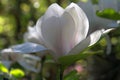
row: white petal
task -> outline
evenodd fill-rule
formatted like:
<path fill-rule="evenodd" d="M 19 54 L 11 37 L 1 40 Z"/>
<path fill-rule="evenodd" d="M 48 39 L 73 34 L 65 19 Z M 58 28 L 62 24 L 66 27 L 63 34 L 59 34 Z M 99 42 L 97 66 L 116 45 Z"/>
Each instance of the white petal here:
<path fill-rule="evenodd" d="M 23 67 L 28 70 L 35 72 L 39 72 L 40 67 L 40 65 L 38 69 L 37 67 L 37 64 L 41 62 L 39 62 L 40 60 L 40 58 L 36 56 L 32 55 L 28 54 L 30 55 L 26 54 L 23 54 L 20 59 L 17 60 L 18 63 Z"/>
<path fill-rule="evenodd" d="M 57 4 L 55 3 L 51 5 L 50 5 L 45 14 L 45 18 L 47 19 L 48 18 L 54 17 L 54 16 L 58 17 L 62 15 L 64 11 L 64 9 Z"/>
<path fill-rule="evenodd" d="M 61 51 L 62 55 L 63 55 L 69 52 L 75 45 L 76 30 L 77 29 L 75 25 L 75 22 L 73 18 L 69 13 L 65 11 L 61 17 L 61 29 L 59 30 L 61 30 L 60 34 L 62 34 L 58 36 L 60 37 L 59 42 L 61 42 L 61 43 L 57 45 L 61 45 L 61 50 L 57 51 L 58 52 L 60 52 Z"/>
<path fill-rule="evenodd" d="M 100 30 L 98 30 L 96 31 L 91 34 L 90 35 L 90 42 L 89 46 L 91 46 L 95 44 L 100 38 L 103 33 L 104 35 L 104 31 L 106 30 L 102 29 Z"/>
<path fill-rule="evenodd" d="M 62 53 L 65 54 L 69 52 L 73 47 L 85 38 L 88 32 L 89 24 L 88 26 L 88 21 L 87 17 L 81 8 L 74 3 L 71 3 L 65 10 L 65 11 L 61 17 L 62 27 L 63 25 L 62 34 L 62 46 L 63 50 Z"/>
<path fill-rule="evenodd" d="M 6 48 L 8 49 L 4 49 L 0 51 L 1 54 L 6 53 L 12 53 L 13 52 L 11 48 Z"/>
<path fill-rule="evenodd" d="M 1 51 L 1 60 L 4 61 L 9 61 L 14 62 L 22 58 L 20 57 L 23 55 L 16 53 L 18 52 L 15 52 L 10 48 L 6 49 L 5 49 Z"/>
<path fill-rule="evenodd" d="M 41 38 L 43 37 L 40 37 L 39 33 L 37 32 L 35 26 L 33 27 L 28 27 L 28 33 L 27 31 L 24 35 L 24 39 L 27 43 L 28 41 L 31 42 L 38 43 L 39 44 L 43 44 L 43 42 Z"/>
<path fill-rule="evenodd" d="M 77 44 L 81 41 L 86 38 L 88 32 L 89 26 L 88 18 L 87 17 L 83 10 L 77 5 L 75 3 L 71 3 L 65 10 L 67 12 L 71 15 L 75 23 L 75 43 Z"/>
<path fill-rule="evenodd" d="M 45 14 L 42 18 L 43 19 L 39 22 L 41 22 L 41 26 L 40 27 L 37 23 L 36 25 L 37 31 L 40 32 L 40 35 L 41 33 L 44 40 L 45 46 L 55 52 L 58 48 L 61 48 L 59 44 L 61 44 L 60 40 L 61 41 L 60 35 L 61 37 L 61 28 L 60 21 L 60 17 L 64 11 L 60 6 L 56 4 L 52 4 L 48 9 Z"/>
<path fill-rule="evenodd" d="M 89 46 L 91 46 L 95 44 L 100 38 L 103 33 L 104 35 L 104 30 L 102 29 L 100 30 L 98 30 L 94 32 L 91 34 L 89 35 L 91 36 L 89 36 L 85 39 L 81 41 L 78 45 L 73 48 L 68 54 L 78 54 L 79 53 Z"/>
<path fill-rule="evenodd" d="M 24 60 L 18 60 L 18 63 L 23 67 L 28 70 L 35 72 L 39 72 L 39 70 L 35 67 L 34 66 L 29 64 Z"/>
<path fill-rule="evenodd" d="M 1 52 L 0 56 L 1 54 L 0 58 L 1 56 L 1 60 L 5 61 L 9 61 L 10 59 L 10 54 L 13 53 L 12 49 L 10 48 L 5 49 L 1 50 L 0 54 Z"/>
<path fill-rule="evenodd" d="M 19 45 L 13 46 L 12 45 L 12 49 L 14 53 L 24 53 L 22 54 L 31 53 L 38 52 L 46 50 L 48 50 L 48 49 L 40 45 L 33 43 L 27 42 Z"/>
<path fill-rule="evenodd" d="M 39 57 L 28 54 L 18 54 L 17 50 L 16 52 L 12 51 L 11 52 L 11 48 L 9 49 L 10 48 L 6 49 L 5 49 L 0 52 L 2 52 L 1 57 L 2 61 L 1 61 L 8 69 L 13 62 L 17 62 L 23 67 L 28 70 L 36 72 L 40 71 L 37 69 L 40 69 L 40 67 L 38 68 L 36 68 L 36 66 L 38 63 L 36 62 L 40 61 L 40 58 Z"/>
<path fill-rule="evenodd" d="M 40 57 L 28 54 L 23 54 L 23 57 L 27 59 L 35 60 L 36 61 L 40 61 L 41 60 Z"/>
<path fill-rule="evenodd" d="M 111 28 L 106 30 L 102 33 L 106 34 L 115 29 L 116 28 Z"/>

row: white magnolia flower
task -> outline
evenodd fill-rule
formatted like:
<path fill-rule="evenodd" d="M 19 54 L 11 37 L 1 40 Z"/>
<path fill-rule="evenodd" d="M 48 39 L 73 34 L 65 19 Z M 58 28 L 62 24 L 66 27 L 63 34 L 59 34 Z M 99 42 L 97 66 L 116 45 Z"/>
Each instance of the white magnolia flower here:
<path fill-rule="evenodd" d="M 12 47 L 12 51 L 15 53 L 25 53 L 40 52 L 44 50 L 48 50 L 52 51 L 51 54 L 55 57 L 53 58 L 57 59 L 62 56 L 68 55 L 75 54 L 79 53 L 86 48 L 93 45 L 94 44 L 100 39 L 101 35 L 110 31 L 112 29 L 105 30 L 103 29 L 97 30 L 90 34 L 88 34 L 89 27 L 89 23 L 86 15 L 82 9 L 77 5 L 75 3 L 71 3 L 69 6 L 64 9 L 57 4 L 55 3 L 49 7 L 44 15 L 39 19 L 34 27 L 29 27 L 28 31 L 25 35 L 24 37 L 27 42 L 28 43 L 26 43 Z M 31 43 L 32 42 L 34 43 Z"/>
<path fill-rule="evenodd" d="M 96 43 L 100 38 L 102 34 L 103 34 L 105 30 L 104 29 L 98 30 L 92 33 L 93 34 L 88 34 L 89 26 L 88 20 L 86 15 L 80 7 L 74 3 L 72 3 L 67 7 L 64 9 L 55 3 L 51 5 L 43 16 L 37 21 L 36 26 L 33 27 L 32 30 L 28 29 L 28 33 L 25 34 L 28 34 L 24 36 L 25 40 L 32 41 L 32 42 L 37 41 L 39 42 L 35 42 L 39 44 L 39 43 L 44 45 L 48 49 L 53 51 L 53 56 L 58 57 L 70 54 L 76 54 L 78 53 L 87 47 L 92 45 Z M 35 39 L 34 40 L 34 41 L 31 40 Z"/>

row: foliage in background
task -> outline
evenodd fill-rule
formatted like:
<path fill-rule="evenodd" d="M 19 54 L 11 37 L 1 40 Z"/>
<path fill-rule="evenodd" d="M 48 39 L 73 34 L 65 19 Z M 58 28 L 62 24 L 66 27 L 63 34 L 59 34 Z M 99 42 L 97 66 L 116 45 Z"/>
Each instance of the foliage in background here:
<path fill-rule="evenodd" d="M 27 31 L 27 27 L 29 26 L 33 26 L 39 17 L 41 17 L 44 13 L 50 4 L 54 3 L 55 2 L 59 4 L 64 7 L 70 3 L 73 2 L 78 2 L 81 0 L 10 0 L 0 0 L 0 49 L 6 48 L 6 47 L 23 42 L 23 34 Z M 92 63 L 90 62 L 88 61 L 91 61 L 93 62 L 92 66 L 91 64 L 90 65 L 88 70 L 94 67 L 94 71 L 89 71 L 91 74 L 91 76 L 95 75 L 94 76 L 98 77 L 102 80 L 110 80 L 109 78 L 102 78 L 102 79 L 100 77 L 103 76 L 108 76 L 106 77 L 113 76 L 114 78 L 114 72 L 116 75 L 116 80 L 118 80 L 120 79 L 118 76 L 120 73 L 118 70 L 120 69 L 119 65 L 120 61 L 120 38 L 120 25 L 116 30 L 112 31 L 109 35 L 110 35 L 110 40 L 112 44 L 112 51 L 110 55 L 107 55 L 105 54 L 106 50 L 106 42 L 105 38 L 101 39 L 99 43 L 98 43 L 93 47 L 92 47 L 85 52 L 81 54 L 79 54 L 75 56 L 71 56 L 67 57 L 69 60 L 70 61 L 66 61 L 64 57 L 61 59 L 60 60 L 63 65 L 65 65 L 65 68 L 69 66 L 70 66 L 70 64 L 77 60 L 81 59 L 86 61 L 87 59 L 85 58 L 89 58 L 87 63 Z M 33 75 L 28 71 L 25 72 L 20 69 L 13 69 L 9 70 L 6 68 L 1 64 L 0 65 L 0 75 L 5 73 L 7 76 L 4 77 L 8 77 L 11 75 L 15 78 L 20 78 L 24 76 L 26 76 L 28 77 L 32 75 L 32 77 L 36 77 L 35 76 L 40 74 L 41 73 L 36 74 L 35 72 Z M 102 18 L 114 20 L 120 20 L 120 13 L 116 11 L 113 9 L 103 9 L 105 10 L 100 10 L 96 12 L 96 15 Z M 50 61 L 49 58 L 45 61 L 49 60 L 50 62 L 45 63 L 43 73 L 44 71 L 43 75 L 46 79 L 48 78 L 52 80 L 53 78 L 51 77 L 55 75 L 56 68 L 56 65 L 53 65 L 54 63 L 50 57 Z M 78 80 L 81 76 L 77 74 L 77 72 L 73 70 L 64 77 L 64 80 L 70 80 L 70 79 L 74 80 Z M 93 4 L 97 5 L 99 0 L 91 0 Z M 107 72 L 103 72 L 105 75 L 99 74 L 102 73 L 100 70 L 103 71 L 105 67 L 109 69 L 105 71 Z M 71 60 L 69 59 L 72 59 L 68 57 L 72 57 L 75 59 Z M 96 68 L 97 63 L 101 63 Z M 52 74 L 46 72 L 48 71 L 52 73 Z M 82 0 L 84 2 L 88 0 Z M 92 60 L 89 57 L 93 57 Z M 107 71 L 113 71 L 110 73 Z M 113 66 L 109 68 L 108 66 Z M 3 77 L 1 76 L 0 76 L 1 79 Z M 52 61 L 52 66 L 51 64 Z M 26 74 L 29 73 L 31 74 Z M 54 75 L 52 75 L 53 73 Z M 112 80 L 112 78 L 110 79 Z M 96 72 L 98 73 L 95 73 Z M 117 73 L 119 74 L 116 74 Z"/>

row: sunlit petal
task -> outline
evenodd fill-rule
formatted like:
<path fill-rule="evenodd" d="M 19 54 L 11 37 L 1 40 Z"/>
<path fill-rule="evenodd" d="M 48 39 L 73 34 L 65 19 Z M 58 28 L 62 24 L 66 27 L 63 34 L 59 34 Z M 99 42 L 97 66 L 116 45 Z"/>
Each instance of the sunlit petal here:
<path fill-rule="evenodd" d="M 71 15 L 75 23 L 75 29 L 76 27 L 75 34 L 75 42 L 78 43 L 84 39 L 85 38 L 86 38 L 88 32 L 89 26 L 88 18 L 87 17 L 83 10 L 77 5 L 75 3 L 71 3 L 65 10 L 67 12 Z"/>
<path fill-rule="evenodd" d="M 48 9 L 43 17 L 42 18 L 41 25 L 40 27 L 38 23 L 40 22 L 38 22 L 36 25 L 36 27 L 39 33 L 40 32 L 41 33 L 45 43 L 45 46 L 55 52 L 57 52 L 55 51 L 59 48 L 61 48 L 59 44 L 61 44 L 60 40 L 61 42 L 61 33 L 60 35 L 61 31 L 61 28 L 60 23 L 61 25 L 60 21 L 60 17 L 64 11 L 60 6 L 56 4 L 52 4 Z"/>
<path fill-rule="evenodd" d="M 89 35 L 87 38 L 83 40 L 68 53 L 69 54 L 78 54 L 79 53 L 89 46 L 92 46 L 93 45 L 99 40 L 102 35 L 103 33 L 104 35 L 104 29 L 100 29 L 102 30 L 98 30 Z"/>
<path fill-rule="evenodd" d="M 115 28 L 111 28 L 106 30 L 102 33 L 106 34 L 113 30 L 115 30 Z"/>
<path fill-rule="evenodd" d="M 89 25 L 88 24 L 88 20 L 85 14 L 81 8 L 74 3 L 71 3 L 65 10 L 65 11 L 61 17 L 61 21 L 63 26 L 62 33 L 62 40 L 63 44 L 62 42 L 63 52 L 64 54 L 69 52 L 73 47 L 86 37 L 86 36 L 88 32 Z"/>

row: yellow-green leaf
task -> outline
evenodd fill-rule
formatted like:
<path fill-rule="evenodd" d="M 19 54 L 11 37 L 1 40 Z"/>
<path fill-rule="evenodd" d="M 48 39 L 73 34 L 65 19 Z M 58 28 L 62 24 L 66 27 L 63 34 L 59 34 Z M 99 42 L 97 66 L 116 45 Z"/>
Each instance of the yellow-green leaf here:
<path fill-rule="evenodd" d="M 9 72 L 7 68 L 1 63 L 0 64 L 0 71 L 6 73 L 8 73 Z"/>
<path fill-rule="evenodd" d="M 10 72 L 10 74 L 16 78 L 22 78 L 25 74 L 23 70 L 19 69 L 12 69 Z"/>

